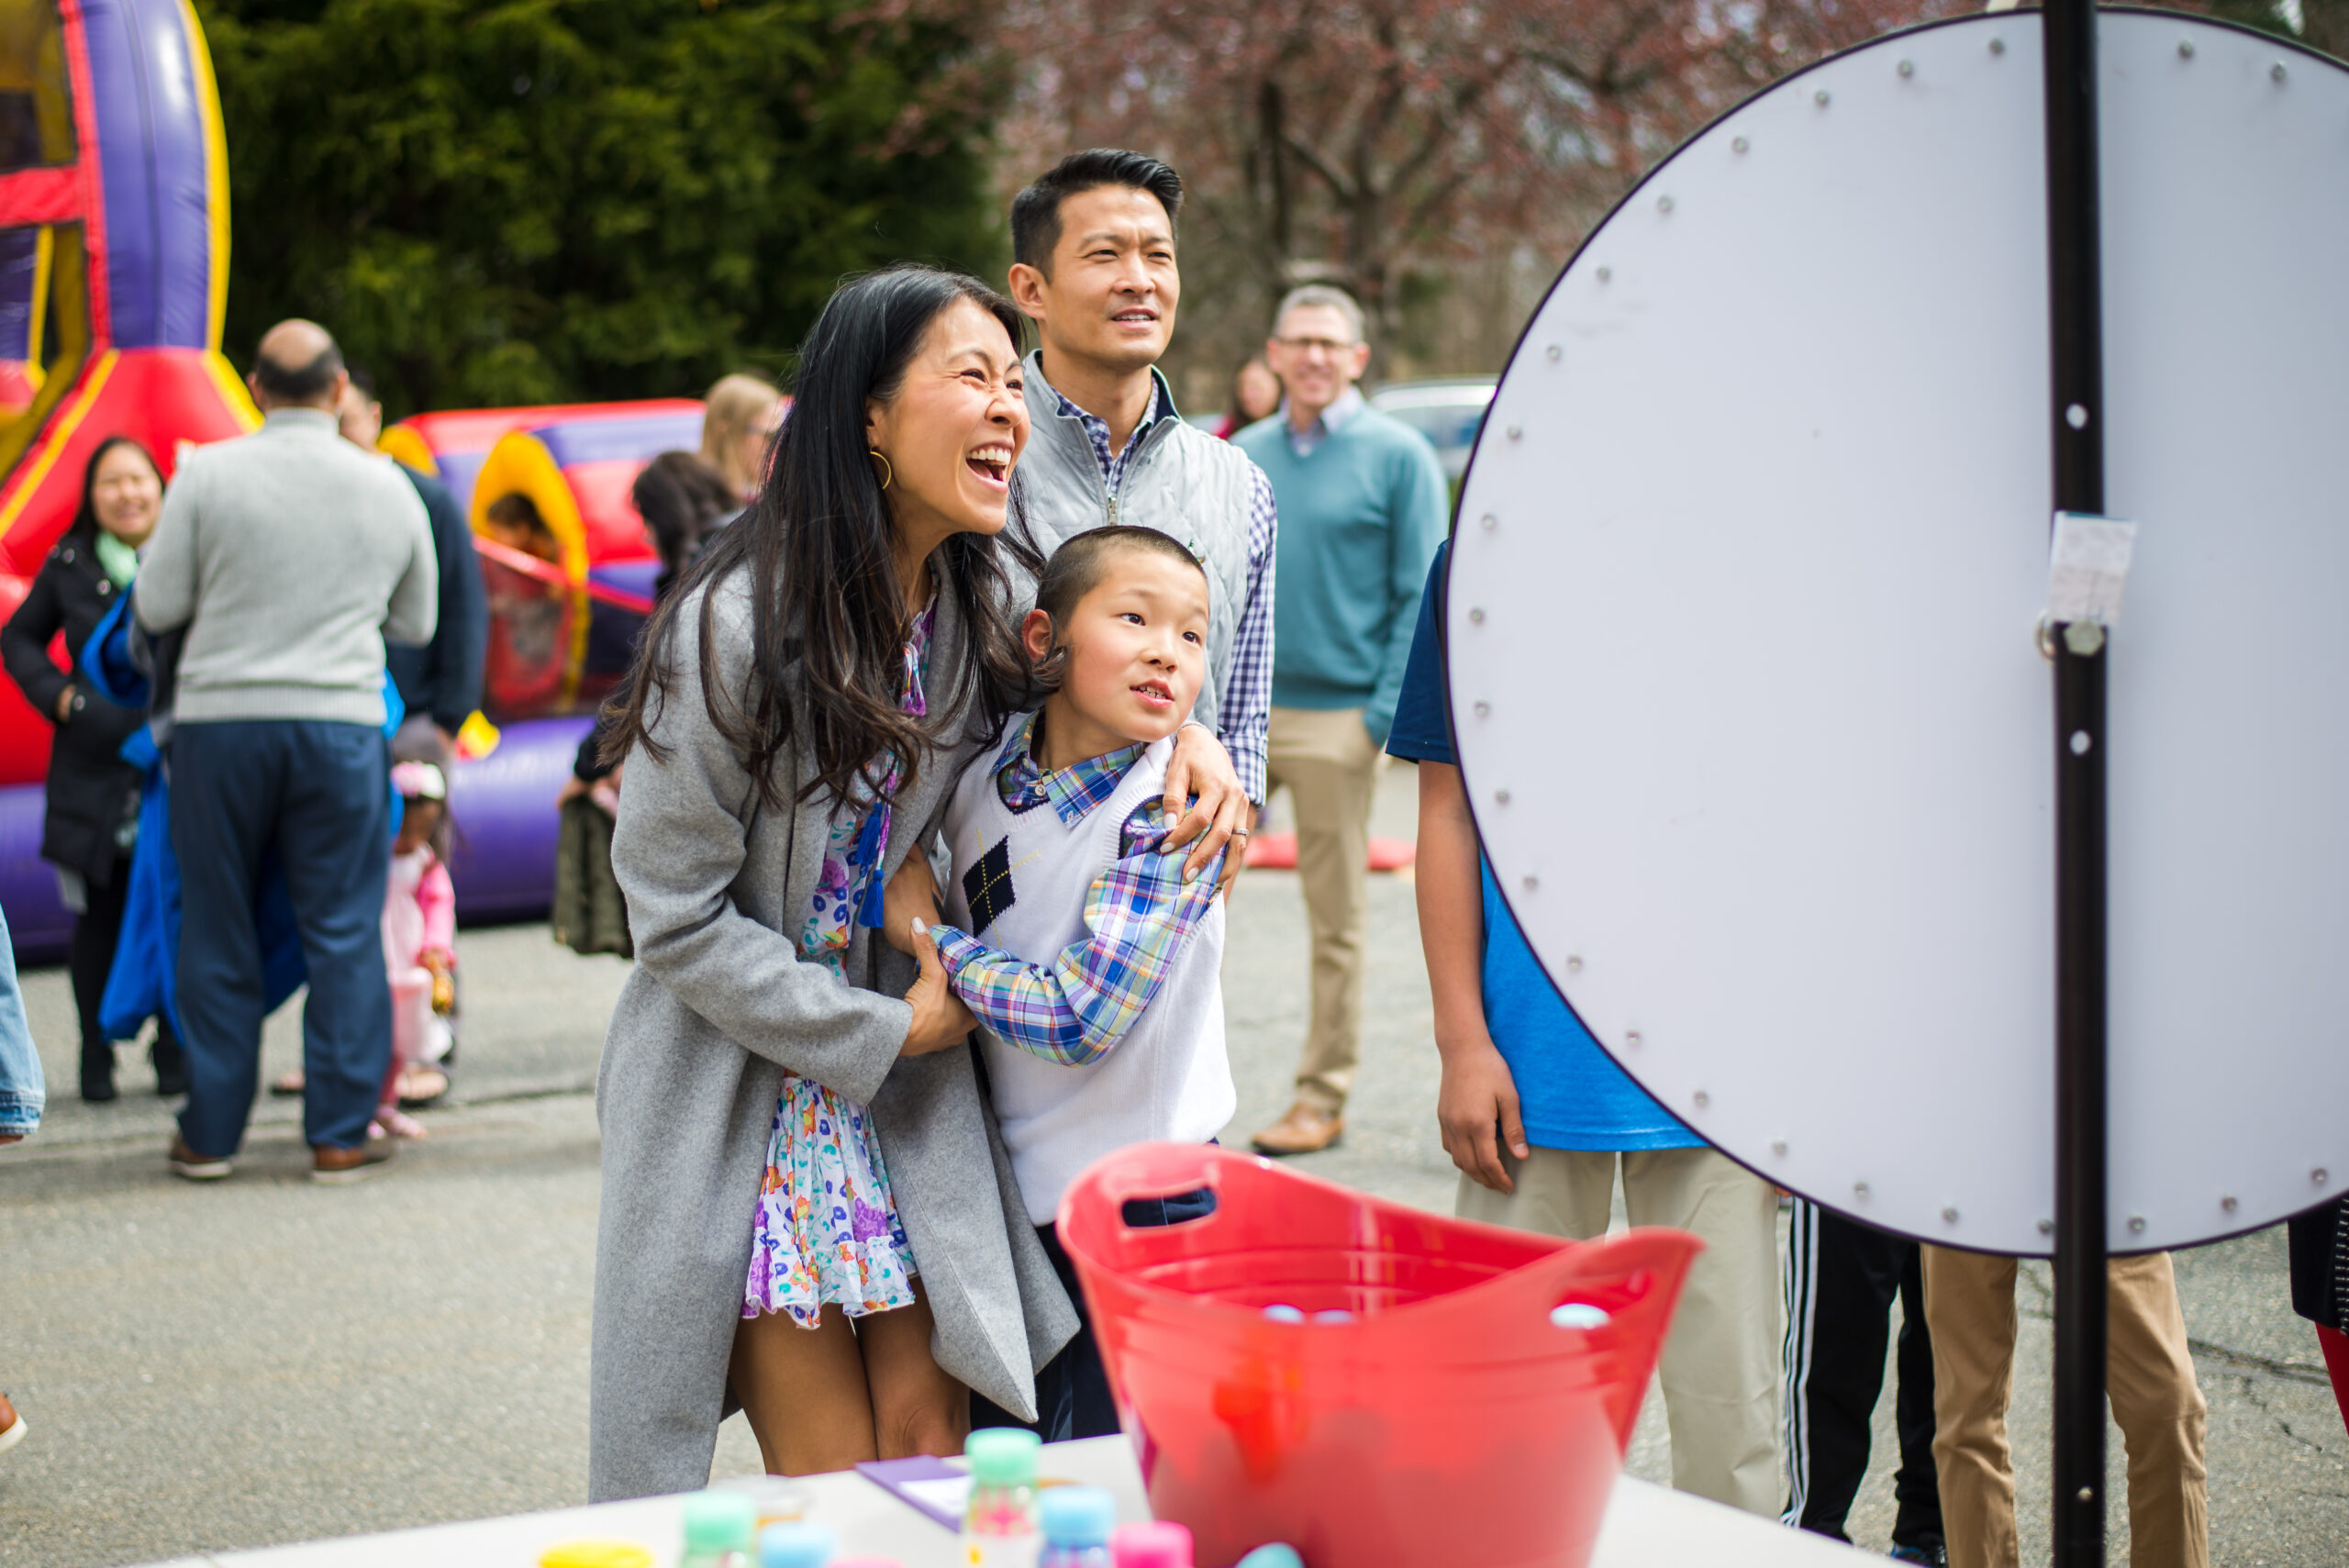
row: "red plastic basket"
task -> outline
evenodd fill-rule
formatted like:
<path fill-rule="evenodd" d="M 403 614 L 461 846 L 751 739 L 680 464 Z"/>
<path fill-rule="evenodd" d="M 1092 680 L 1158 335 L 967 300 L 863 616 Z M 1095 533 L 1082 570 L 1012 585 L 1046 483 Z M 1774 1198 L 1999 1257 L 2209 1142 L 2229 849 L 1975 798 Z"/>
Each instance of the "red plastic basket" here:
<path fill-rule="evenodd" d="M 1431 1215 L 1213 1147 L 1146 1143 L 1097 1161 L 1067 1190 L 1057 1216 L 1059 1238 L 1076 1265 L 1125 1429 L 1135 1442 L 1154 1513 L 1192 1528 L 1202 1564 L 1228 1564 L 1260 1543 L 1285 1540 L 1319 1568 L 1584 1568 L 1698 1240 L 1677 1230 L 1646 1229 L 1582 1244 Z M 1217 1212 L 1180 1226 L 1133 1229 L 1122 1221 L 1124 1201 L 1214 1188 Z M 1300 1309 L 1301 1324 L 1267 1318 L 1272 1305 Z"/>

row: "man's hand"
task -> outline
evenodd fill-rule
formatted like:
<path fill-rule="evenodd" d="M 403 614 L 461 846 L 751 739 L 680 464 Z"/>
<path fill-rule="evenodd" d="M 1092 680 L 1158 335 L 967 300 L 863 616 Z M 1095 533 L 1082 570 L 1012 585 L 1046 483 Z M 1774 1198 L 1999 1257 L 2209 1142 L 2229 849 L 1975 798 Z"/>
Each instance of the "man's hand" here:
<path fill-rule="evenodd" d="M 1194 881 L 1219 851 L 1230 845 L 1219 887 L 1228 887 L 1242 865 L 1254 814 L 1225 747 L 1201 725 L 1189 724 L 1178 730 L 1165 776 L 1164 812 L 1174 827 L 1164 844 L 1170 850 L 1194 845 L 1185 865 L 1185 881 Z M 1196 794 L 1197 803 L 1186 806 Z"/>
<path fill-rule="evenodd" d="M 1520 1161 L 1531 1156 L 1522 1126 L 1519 1095 L 1508 1065 L 1487 1036 L 1442 1050 L 1438 1111 L 1443 1148 L 1459 1170 L 1481 1185 L 1505 1195 L 1513 1193 L 1513 1183 L 1498 1153 L 1502 1145 Z"/>
<path fill-rule="evenodd" d="M 57 722 L 62 724 L 70 718 L 76 690 L 75 684 L 70 682 L 60 690 L 54 705 L 54 716 Z"/>
<path fill-rule="evenodd" d="M 949 1050 L 963 1044 L 976 1025 L 974 1016 L 952 992 L 927 922 L 917 917 L 909 922 L 910 949 L 919 966 L 917 981 L 905 996 L 914 1010 L 900 1056 L 919 1056 Z"/>
<path fill-rule="evenodd" d="M 902 953 L 919 958 L 921 950 L 912 934 L 918 921 L 924 928 L 941 918 L 937 886 L 927 855 L 917 846 L 906 858 L 885 888 L 884 938 Z M 924 938 L 931 951 L 935 951 L 934 940 Z"/>

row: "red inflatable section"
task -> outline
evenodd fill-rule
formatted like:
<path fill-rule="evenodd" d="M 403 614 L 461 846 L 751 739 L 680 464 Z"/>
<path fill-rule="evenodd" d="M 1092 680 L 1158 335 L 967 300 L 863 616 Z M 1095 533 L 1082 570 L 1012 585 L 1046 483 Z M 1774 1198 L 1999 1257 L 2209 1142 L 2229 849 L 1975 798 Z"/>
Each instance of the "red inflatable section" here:
<path fill-rule="evenodd" d="M 1702 1243 L 1680 1230 L 1644 1229 L 1583 1244 L 1437 1217 L 1210 1146 L 1140 1145 L 1098 1161 L 1070 1187 L 1057 1213 L 1058 1236 L 1077 1267 L 1125 1429 L 1135 1443 L 1154 1515 L 1191 1528 L 1202 1563 L 1228 1563 L 1267 1541 L 1287 1541 L 1309 1562 L 1382 1568 L 1584 1568 L 1689 1266 Z M 1124 1202 L 1208 1188 L 1217 1195 L 1214 1214 L 1176 1226 L 1135 1229 L 1122 1219 Z"/>
<path fill-rule="evenodd" d="M 260 420 L 230 367 L 217 352 L 186 348 L 104 350 L 92 356 L 30 448 L 0 485 L 0 618 L 14 611 L 46 556 L 78 510 L 84 471 L 95 446 L 112 434 L 129 434 L 150 449 L 169 479 L 182 448 L 239 435 L 256 427 Z M 52 729 L 28 706 L 13 682 L 0 682 L 0 785 L 39 782 L 45 777 Z"/>

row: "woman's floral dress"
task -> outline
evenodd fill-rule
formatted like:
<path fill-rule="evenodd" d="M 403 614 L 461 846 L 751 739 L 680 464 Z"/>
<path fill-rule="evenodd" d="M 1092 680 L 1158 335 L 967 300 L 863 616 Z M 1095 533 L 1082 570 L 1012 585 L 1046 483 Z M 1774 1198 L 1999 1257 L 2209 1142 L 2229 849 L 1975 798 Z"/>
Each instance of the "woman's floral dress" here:
<path fill-rule="evenodd" d="M 754 1222 L 754 1240 L 742 1310 L 745 1318 L 780 1310 L 803 1328 L 818 1328 L 824 1304 L 837 1303 L 852 1318 L 913 1305 L 915 1266 L 866 1107 L 796 1073 L 786 1077 L 775 1117 Z M 877 792 L 860 776 L 849 803 L 836 810 L 812 908 L 797 940 L 800 960 L 823 965 L 845 984 L 844 959 L 860 910 L 877 910 L 882 889 L 878 868 L 889 837 L 889 799 L 900 781 L 900 760 L 885 752 L 871 771 L 883 780 Z M 905 712 L 926 714 L 923 684 L 935 606 L 918 617 L 904 652 Z"/>

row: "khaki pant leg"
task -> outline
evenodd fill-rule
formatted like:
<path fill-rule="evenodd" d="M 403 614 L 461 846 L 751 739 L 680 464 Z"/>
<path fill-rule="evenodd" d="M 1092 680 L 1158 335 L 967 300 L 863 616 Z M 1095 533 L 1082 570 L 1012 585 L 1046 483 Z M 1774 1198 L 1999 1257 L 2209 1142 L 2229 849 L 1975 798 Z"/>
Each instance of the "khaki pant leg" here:
<path fill-rule="evenodd" d="M 1670 1226 L 1692 1232 L 1707 1244 L 1691 1266 L 1664 1351 L 1660 1368 L 1669 1425 L 1675 1488 L 1776 1519 L 1781 1511 L 1785 1487 L 1779 1409 L 1784 1310 L 1776 1229 L 1776 1195 L 1766 1183 L 1711 1149 L 1629 1151 L 1622 1156 L 1627 1215 L 1633 1226 Z"/>
<path fill-rule="evenodd" d="M 2204 1451 L 2208 1410 L 2197 1383 L 2168 1253 L 2114 1260 L 2108 1267 L 2108 1397 L 2126 1446 L 2132 1568 L 2207 1568 L 2210 1562 Z"/>
<path fill-rule="evenodd" d="M 1269 772 L 1290 790 L 1297 824 L 1297 862 L 1312 939 L 1309 1027 L 1296 1084 L 1297 1099 L 1330 1115 L 1343 1110 L 1359 1059 L 1363 1006 L 1369 815 L 1382 751 L 1364 726 L 1362 709 L 1317 710 L 1275 706 L 1270 710 Z"/>
<path fill-rule="evenodd" d="M 1513 1194 L 1500 1194 L 1461 1175 L 1454 1213 L 1460 1218 L 1578 1240 L 1602 1236 L 1609 1225 L 1617 1157 L 1613 1152 L 1532 1148 L 1530 1158 L 1520 1162 L 1504 1146 L 1498 1154 L 1515 1186 Z"/>
<path fill-rule="evenodd" d="M 2006 1420 L 2010 1396 L 2017 1319 L 2014 1296 L 2017 1265 L 2014 1259 L 1957 1251 L 1927 1245 L 1922 1249 L 1926 1320 L 1932 1344 L 1936 1432 L 1933 1447 L 1951 1568 L 2019 1568 L 2019 1546 L 2015 1520 L 2014 1484 Z"/>

